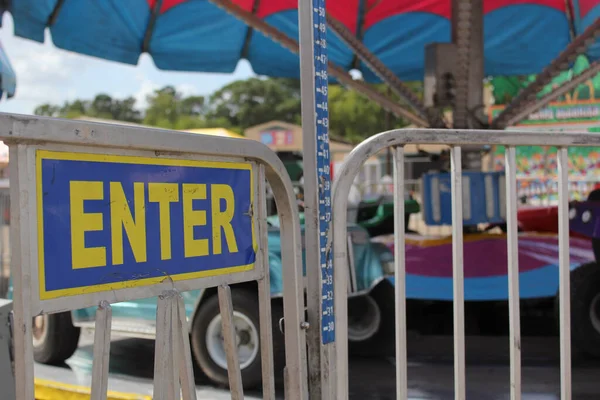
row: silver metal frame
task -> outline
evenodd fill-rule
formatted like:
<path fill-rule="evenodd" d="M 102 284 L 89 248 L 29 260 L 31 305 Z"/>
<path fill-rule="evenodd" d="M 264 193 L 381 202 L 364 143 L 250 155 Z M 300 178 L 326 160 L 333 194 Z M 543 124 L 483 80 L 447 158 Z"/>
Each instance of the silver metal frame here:
<path fill-rule="evenodd" d="M 453 260 L 454 336 L 455 399 L 464 400 L 466 391 L 465 367 L 463 256 L 461 146 L 480 145 L 507 145 L 506 166 L 507 239 L 509 256 L 509 311 L 511 344 L 510 351 L 510 362 L 511 400 L 521 399 L 521 374 L 517 243 L 518 237 L 516 218 L 517 203 L 515 146 L 539 146 L 546 145 L 558 147 L 559 227 L 560 332 L 561 354 L 561 399 L 570 399 L 571 387 L 570 299 L 569 292 L 570 283 L 568 209 L 568 159 L 567 148 L 571 146 L 600 146 L 600 136 L 590 133 L 571 133 L 463 130 L 406 129 L 384 132 L 367 139 L 354 149 L 336 174 L 333 189 L 333 218 L 335 286 L 336 343 L 336 365 L 330 365 L 329 372 L 335 382 L 335 399 L 348 399 L 347 297 L 344 289 L 348 286 L 346 233 L 347 225 L 346 213 L 349 190 L 363 163 L 372 156 L 389 147 L 394 149 L 395 220 L 396 330 L 397 399 L 407 400 L 407 377 L 405 306 L 406 297 L 405 284 L 405 239 L 403 219 L 404 163 L 403 144 L 443 144 L 451 146 L 451 155 Z"/>
<path fill-rule="evenodd" d="M 331 198 L 330 157 L 327 96 L 328 91 L 328 45 L 325 0 L 306 0 L 298 2 L 300 71 L 301 77 L 301 98 L 303 137 L 304 196 L 305 210 L 305 232 L 307 283 L 307 309 L 308 321 L 314 327 L 308 333 L 308 387 L 310 399 L 336 399 L 327 389 L 332 386 L 330 376 L 327 372 L 327 366 L 335 364 L 335 337 L 330 332 L 327 320 L 334 320 L 334 315 L 324 309 L 333 302 L 326 293 L 333 295 L 332 279 L 325 281 L 333 275 L 331 248 Z M 323 246 L 322 239 L 325 235 L 327 245 Z M 327 338 L 334 341 L 327 343 Z"/>
<path fill-rule="evenodd" d="M 286 348 L 286 393 L 293 399 L 305 399 L 307 395 L 306 348 L 302 277 L 302 265 L 299 221 L 292 184 L 283 164 L 275 153 L 259 142 L 191 134 L 155 129 L 6 114 L 0 114 L 0 139 L 9 145 L 11 161 L 11 225 L 13 265 L 15 324 L 20 334 L 15 336 L 15 367 L 17 399 L 34 399 L 32 331 L 31 318 L 39 313 L 73 310 L 91 304 L 100 307 L 96 321 L 107 329 L 110 318 L 110 303 L 131 299 L 160 295 L 157 326 L 157 348 L 173 354 L 173 360 L 179 360 L 180 364 L 156 365 L 157 370 L 174 372 L 159 376 L 158 396 L 170 396 L 181 383 L 185 398 L 192 399 L 193 384 L 188 374 L 191 363 L 181 351 L 189 353 L 189 345 L 185 319 L 177 292 L 214 286 L 226 287 L 235 282 L 257 280 L 261 288 L 269 274 L 265 224 L 265 206 L 260 204 L 255 207 L 258 251 L 255 272 L 162 284 L 121 291 L 91 294 L 74 302 L 72 298 L 60 298 L 44 302 L 36 301 L 37 267 L 36 195 L 34 153 L 38 148 L 91 153 L 95 152 L 189 159 L 212 159 L 248 162 L 258 165 L 257 182 L 267 179 L 274 193 L 281 223 L 282 251 L 284 269 L 284 313 L 286 320 L 285 338 Z M 95 358 L 93 382 L 94 399 L 105 393 L 107 382 L 105 355 L 108 351 L 106 330 L 97 325 Z M 261 328 L 268 328 L 266 321 L 269 306 L 261 305 Z M 273 380 L 272 368 L 267 361 L 263 361 L 263 376 Z M 267 288 L 263 287 L 260 299 L 262 303 L 270 301 Z M 261 343 L 265 344 L 271 332 L 261 329 Z M 254 202 L 265 203 L 265 196 L 257 193 Z M 263 349 L 264 356 L 273 350 Z M 221 290 L 221 297 L 229 292 Z"/>

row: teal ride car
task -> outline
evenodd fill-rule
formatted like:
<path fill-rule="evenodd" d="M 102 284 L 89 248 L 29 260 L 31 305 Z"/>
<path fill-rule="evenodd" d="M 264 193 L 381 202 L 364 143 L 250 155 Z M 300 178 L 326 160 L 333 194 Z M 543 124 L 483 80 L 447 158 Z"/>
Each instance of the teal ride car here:
<path fill-rule="evenodd" d="M 352 247 L 350 260 L 349 321 L 348 335 L 350 348 L 360 350 L 382 347 L 380 335 L 388 335 L 386 326 L 391 322 L 387 315 L 393 313 L 393 289 L 388 279 L 393 273 L 393 253 L 383 244 L 373 241 L 365 228 L 358 225 L 350 225 L 348 229 L 348 245 Z M 227 364 L 221 329 L 221 320 L 216 287 L 183 293 L 193 355 L 198 368 L 213 384 L 228 386 Z M 48 364 L 61 364 L 74 354 L 77 348 L 81 329 L 94 329 L 96 307 L 91 307 L 68 312 L 35 317 L 33 323 L 34 357 L 37 362 Z M 257 286 L 255 281 L 232 285 L 232 293 L 239 359 L 244 387 L 249 388 L 258 386 L 261 381 L 261 363 L 259 313 Z M 280 325 L 283 314 L 282 298 L 283 294 L 282 264 L 279 221 L 277 215 L 268 218 L 268 239 L 270 284 L 272 301 L 273 346 L 276 375 L 281 376 L 285 361 L 284 352 L 284 339 Z M 154 339 L 156 332 L 156 297 L 112 304 L 112 332 L 119 336 Z M 302 227 L 303 257 L 304 261 L 304 231 Z"/>

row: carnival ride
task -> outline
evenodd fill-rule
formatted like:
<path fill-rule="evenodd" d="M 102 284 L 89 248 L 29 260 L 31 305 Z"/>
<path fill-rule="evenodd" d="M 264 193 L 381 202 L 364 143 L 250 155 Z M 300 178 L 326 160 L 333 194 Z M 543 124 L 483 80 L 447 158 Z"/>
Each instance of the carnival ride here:
<path fill-rule="evenodd" d="M 333 304 L 333 298 L 321 299 L 323 291 L 333 294 L 328 267 L 332 259 L 320 235 L 328 235 L 331 220 L 319 221 L 330 212 L 330 180 L 328 150 L 327 82 L 332 81 L 357 90 L 387 110 L 418 126 L 437 128 L 450 127 L 440 112 L 447 107 L 453 108 L 453 128 L 487 128 L 488 124 L 482 114 L 482 83 L 485 76 L 528 74 L 538 74 L 489 125 L 495 129 L 510 126 L 600 71 L 598 37 L 600 30 L 600 1 L 562 0 L 529 1 L 501 0 L 474 2 L 467 0 L 438 0 L 422 2 L 385 0 L 381 1 L 337 0 L 322 1 L 314 0 L 298 3 L 292 0 L 136 0 L 128 2 L 71 2 L 52 0 L 40 4 L 34 0 L 14 0 L 1 3 L 0 11 L 10 11 L 13 17 L 16 36 L 43 42 L 45 30 L 49 28 L 54 44 L 59 48 L 123 63 L 136 64 L 141 53 L 149 53 L 158 68 L 169 70 L 216 72 L 232 72 L 241 58 L 248 59 L 257 75 L 302 77 L 304 142 L 305 150 L 304 170 L 307 177 L 306 203 L 311 214 L 307 221 L 308 319 L 319 324 L 321 329 L 308 331 L 309 365 L 318 365 L 324 347 L 335 341 L 333 325 L 334 315 L 325 316 L 322 311 Z M 582 53 L 592 60 L 589 68 L 553 89 L 541 98 L 535 96 Z M 402 81 L 425 77 L 424 99 L 420 99 Z M 385 82 L 400 102 L 368 85 L 369 82 Z M 476 169 L 480 164 L 476 157 L 466 157 L 466 169 Z M 314 392 L 324 378 L 317 371 L 310 390 Z M 360 70 L 363 79 L 354 79 L 350 70 Z"/>

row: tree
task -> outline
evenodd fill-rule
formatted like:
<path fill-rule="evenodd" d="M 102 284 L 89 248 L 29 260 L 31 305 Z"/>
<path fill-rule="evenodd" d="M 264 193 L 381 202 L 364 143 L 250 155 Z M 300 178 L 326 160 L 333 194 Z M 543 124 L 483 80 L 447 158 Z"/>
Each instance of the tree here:
<path fill-rule="evenodd" d="M 267 79 L 261 78 L 250 78 L 246 80 L 237 81 L 227 85 L 213 94 L 210 98 L 210 110 L 207 116 L 208 120 L 221 118 L 229 121 L 230 125 L 239 127 L 243 129 L 269 121 L 276 120 L 298 123 L 300 122 L 300 88 L 299 81 L 294 79 L 274 78 Z"/>
<path fill-rule="evenodd" d="M 155 91 L 147 97 L 148 106 L 144 113 L 135 108 L 135 98 L 116 99 L 107 94 L 99 94 L 92 100 L 76 100 L 60 106 L 44 104 L 36 108 L 35 113 L 41 115 L 75 118 L 82 115 L 123 121 L 138 122 L 142 121 L 146 125 L 178 130 L 201 128 L 223 127 L 241 133 L 248 127 L 275 120 L 300 124 L 301 118 L 300 82 L 296 79 L 272 78 L 251 78 L 230 83 L 214 93 L 210 97 L 198 96 L 185 97 L 172 86 L 166 86 Z M 386 113 L 382 108 L 358 93 L 338 85 L 329 85 L 329 126 L 332 135 L 354 142 L 358 142 L 371 135 L 389 128 L 405 127 L 406 121 L 392 117 L 390 126 L 386 125 Z M 408 84 L 420 97 L 422 94 L 422 82 L 412 82 Z M 388 91 L 385 85 L 372 85 L 384 94 Z M 401 102 L 397 97 L 392 96 L 396 101 Z"/>
<path fill-rule="evenodd" d="M 115 119 L 113 116 L 113 101 L 112 97 L 106 94 L 98 94 L 92 102 L 89 110 L 89 114 L 99 118 L 110 119 Z"/>
<path fill-rule="evenodd" d="M 145 113 L 144 124 L 172 129 L 188 129 L 206 127 L 206 122 L 204 118 L 205 108 L 205 99 L 201 96 L 192 96 L 184 98 L 173 86 L 167 86 L 155 91 L 146 98 L 149 105 Z"/>
<path fill-rule="evenodd" d="M 385 110 L 381 107 L 356 91 L 347 89 L 339 85 L 330 85 L 329 90 L 329 127 L 331 135 L 338 136 L 354 143 L 358 143 L 366 138 L 389 128 L 400 128 L 406 126 L 406 122 L 400 119 L 390 118 L 391 125 L 386 128 L 385 117 Z M 377 90 L 385 91 L 385 86 L 380 86 Z"/>
<path fill-rule="evenodd" d="M 129 97 L 122 100 L 112 98 L 112 97 L 106 94 L 100 94 L 96 96 L 87 109 L 86 114 L 93 117 L 116 120 L 131 122 L 141 122 L 141 112 L 135 108 L 135 100 L 133 97 Z"/>
<path fill-rule="evenodd" d="M 75 100 L 72 102 L 65 102 L 61 107 L 48 104 L 44 104 L 39 106 L 34 110 L 34 114 L 39 115 L 66 118 L 76 118 L 82 116 L 86 116 L 131 122 L 141 122 L 141 112 L 135 108 L 135 100 L 132 96 L 122 100 L 114 99 L 110 96 L 105 94 L 98 94 L 92 101 L 82 100 Z"/>
<path fill-rule="evenodd" d="M 141 122 L 141 112 L 135 108 L 136 99 L 132 97 L 129 97 L 122 100 L 114 100 L 112 110 L 112 119 L 117 120 L 132 122 Z"/>
<path fill-rule="evenodd" d="M 206 112 L 206 104 L 204 96 L 191 96 L 186 98 L 182 99 L 181 104 L 181 114 L 189 116 L 204 116 Z"/>
<path fill-rule="evenodd" d="M 34 113 L 35 115 L 51 117 L 56 117 L 58 116 L 60 111 L 60 107 L 46 103 L 39 106 L 35 108 Z"/>

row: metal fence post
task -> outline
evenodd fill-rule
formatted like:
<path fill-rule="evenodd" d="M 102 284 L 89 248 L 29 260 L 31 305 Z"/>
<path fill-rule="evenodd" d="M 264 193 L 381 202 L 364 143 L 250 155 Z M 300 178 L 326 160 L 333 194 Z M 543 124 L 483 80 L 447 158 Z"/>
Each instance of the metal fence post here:
<path fill-rule="evenodd" d="M 517 206 L 516 173 L 516 148 L 510 145 L 506 150 L 505 174 L 506 192 L 507 245 L 508 267 L 509 299 L 509 319 L 510 363 L 511 400 L 521 400 L 521 348 L 519 275 L 518 242 Z"/>
<path fill-rule="evenodd" d="M 561 383 L 561 400 L 570 400 L 572 395 L 571 386 L 571 325 L 570 270 L 569 229 L 568 160 L 568 149 L 565 147 L 558 147 L 558 185 L 559 203 L 558 207 L 559 237 L 559 282 L 560 338 L 560 361 Z"/>
<path fill-rule="evenodd" d="M 106 399 L 107 395 L 109 365 L 111 332 L 112 322 L 112 309 L 108 302 L 101 301 L 96 311 L 95 332 L 93 352 L 93 359 L 91 393 L 91 400 L 101 400 Z"/>
<path fill-rule="evenodd" d="M 30 226 L 28 201 L 22 198 L 22 194 L 25 193 L 25 182 L 31 181 L 33 175 L 26 161 L 27 154 L 25 145 L 14 145 L 9 147 L 9 156 L 13 164 L 10 171 L 11 191 L 11 247 L 13 275 L 14 303 L 14 324 L 15 378 L 17 399 L 34 399 L 34 387 L 32 321 L 33 317 L 31 307 L 32 288 L 31 273 L 28 269 L 31 265 L 29 249 L 25 248 L 29 240 L 30 232 L 21 228 Z"/>
<path fill-rule="evenodd" d="M 307 291 L 307 309 L 309 321 L 313 327 L 308 332 L 309 391 L 311 399 L 319 400 L 336 399 L 333 378 L 335 374 L 335 347 L 336 343 L 334 313 L 336 312 L 334 304 L 333 277 L 332 252 L 330 239 L 331 209 L 331 201 L 330 154 L 328 128 L 328 82 L 327 29 L 325 0 L 298 0 L 301 88 L 302 107 L 304 186 L 306 258 L 308 284 Z"/>

